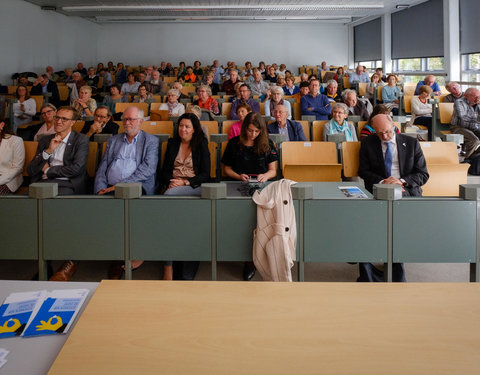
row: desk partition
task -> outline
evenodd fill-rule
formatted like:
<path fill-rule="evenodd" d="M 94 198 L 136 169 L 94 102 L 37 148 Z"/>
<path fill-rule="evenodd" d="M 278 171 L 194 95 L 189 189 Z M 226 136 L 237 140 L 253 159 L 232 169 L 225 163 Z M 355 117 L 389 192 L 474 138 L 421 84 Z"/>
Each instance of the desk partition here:
<path fill-rule="evenodd" d="M 124 260 L 127 266 L 126 278 L 131 278 L 130 263 L 132 259 L 181 261 L 188 260 L 212 262 L 212 279 L 216 280 L 216 261 L 248 261 L 252 259 L 253 231 L 256 225 L 256 206 L 250 197 L 243 197 L 237 189 L 238 183 L 222 183 L 209 186 L 224 193 L 197 197 L 142 196 L 139 184 L 118 184 L 114 196 L 78 196 L 56 197 L 55 184 L 42 184 L 40 193 L 32 184 L 31 196 L 0 197 L 0 236 L 2 240 L 0 259 L 32 259 L 38 261 L 40 277 L 46 278 L 45 260 Z M 427 198 L 403 199 L 391 198 L 389 194 L 377 194 L 375 199 L 366 191 L 367 199 L 348 198 L 340 191 L 339 186 L 352 185 L 362 187 L 354 183 L 325 183 L 318 182 L 292 185 L 297 226 L 297 257 L 299 281 L 303 281 L 304 264 L 310 262 L 386 262 L 390 271 L 392 262 L 471 263 L 472 280 L 479 281 L 479 255 L 480 231 L 478 227 L 480 212 L 480 185 L 462 185 L 461 198 Z M 136 194 L 128 194 L 128 188 L 135 188 Z"/>

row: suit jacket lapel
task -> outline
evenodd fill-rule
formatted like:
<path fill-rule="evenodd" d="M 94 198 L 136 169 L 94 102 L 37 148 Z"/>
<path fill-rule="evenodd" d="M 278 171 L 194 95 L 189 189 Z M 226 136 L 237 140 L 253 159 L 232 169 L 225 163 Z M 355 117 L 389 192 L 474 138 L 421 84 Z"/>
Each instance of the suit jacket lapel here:
<path fill-rule="evenodd" d="M 73 146 L 76 140 L 77 135 L 75 132 L 71 131 L 69 138 L 68 138 L 63 157 L 63 165 L 65 166 L 70 164 L 66 161 L 68 161 L 72 152 Z"/>
<path fill-rule="evenodd" d="M 382 148 L 382 143 L 379 137 L 377 136 L 375 136 L 374 143 L 375 141 L 375 146 L 374 148 L 377 160 L 378 160 L 379 164 L 381 167 L 382 172 L 382 176 L 386 177 L 385 165 L 383 153 Z"/>
<path fill-rule="evenodd" d="M 146 140 L 145 133 L 141 130 L 138 136 L 136 144 L 136 160 L 137 166 L 141 164 L 142 156 L 142 152 L 144 149 L 144 144 Z"/>
<path fill-rule="evenodd" d="M 405 165 L 406 155 L 406 148 L 405 143 L 397 133 L 396 137 L 396 141 L 398 158 L 400 176 L 404 175 L 403 174 L 403 169 Z"/>

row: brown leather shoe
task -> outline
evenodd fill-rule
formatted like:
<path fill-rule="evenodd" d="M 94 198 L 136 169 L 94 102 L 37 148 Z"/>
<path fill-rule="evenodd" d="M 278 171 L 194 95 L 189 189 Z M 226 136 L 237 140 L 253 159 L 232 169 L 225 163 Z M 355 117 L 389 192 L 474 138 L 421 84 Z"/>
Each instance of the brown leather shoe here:
<path fill-rule="evenodd" d="M 77 269 L 78 267 L 78 263 L 74 263 L 73 261 L 65 261 L 56 273 L 51 277 L 50 277 L 49 281 L 69 281 Z"/>
<path fill-rule="evenodd" d="M 122 267 L 123 263 L 124 262 L 119 261 L 115 261 L 110 264 L 110 265 L 108 273 L 108 279 L 115 280 L 119 280 L 123 276 L 124 270 Z"/>

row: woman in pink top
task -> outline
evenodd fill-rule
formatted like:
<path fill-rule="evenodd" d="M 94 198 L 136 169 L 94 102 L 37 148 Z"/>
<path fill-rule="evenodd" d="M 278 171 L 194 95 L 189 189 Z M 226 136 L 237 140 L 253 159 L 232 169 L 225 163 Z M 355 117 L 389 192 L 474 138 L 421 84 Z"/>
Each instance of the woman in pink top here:
<path fill-rule="evenodd" d="M 248 104 L 244 103 L 246 104 L 241 104 L 237 106 L 236 112 L 240 120 L 236 122 L 231 125 L 228 136 L 228 140 L 236 136 L 240 135 L 242 123 L 244 119 L 247 115 L 248 113 L 252 112 L 251 108 Z"/>

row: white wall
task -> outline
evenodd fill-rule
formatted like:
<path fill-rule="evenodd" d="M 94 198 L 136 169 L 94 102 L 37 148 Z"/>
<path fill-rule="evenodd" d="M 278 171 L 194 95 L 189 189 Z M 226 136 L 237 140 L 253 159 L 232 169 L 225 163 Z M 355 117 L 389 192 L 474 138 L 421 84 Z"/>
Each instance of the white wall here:
<path fill-rule="evenodd" d="M 97 42 L 96 38 L 99 30 L 99 26 L 91 22 L 75 17 L 69 17 L 50 11 L 42 11 L 39 7 L 21 0 L 0 0 L 0 44 L 1 48 L 0 79 L 1 84 L 12 84 L 10 77 L 14 72 L 31 71 L 38 73 L 44 73 L 46 65 L 51 65 L 56 70 L 62 70 L 68 66 L 74 66 L 80 59 L 87 65 L 97 62 Z"/>
<path fill-rule="evenodd" d="M 287 22 L 217 23 L 182 23 L 107 25 L 102 25 L 99 40 L 98 58 L 105 63 L 109 60 L 123 62 L 129 65 L 145 65 L 152 64 L 159 65 L 162 60 L 169 61 L 176 66 L 180 60 L 192 65 L 197 58 L 204 65 L 210 64 L 216 57 L 222 65 L 231 59 L 242 66 L 248 59 L 255 65 L 263 59 L 266 63 L 285 63 L 287 68 L 296 70 L 298 66 L 320 64 L 324 59 L 329 64 L 345 65 L 348 59 L 348 28 L 342 24 L 314 22 Z"/>

